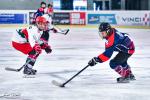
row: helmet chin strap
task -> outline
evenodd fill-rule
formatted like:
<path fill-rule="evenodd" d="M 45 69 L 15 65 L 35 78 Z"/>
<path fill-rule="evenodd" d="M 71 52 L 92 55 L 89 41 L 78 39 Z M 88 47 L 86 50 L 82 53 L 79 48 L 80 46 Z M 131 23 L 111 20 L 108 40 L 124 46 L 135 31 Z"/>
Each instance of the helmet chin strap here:
<path fill-rule="evenodd" d="M 110 29 L 106 31 L 108 37 L 110 35 L 111 31 L 111 29 Z"/>

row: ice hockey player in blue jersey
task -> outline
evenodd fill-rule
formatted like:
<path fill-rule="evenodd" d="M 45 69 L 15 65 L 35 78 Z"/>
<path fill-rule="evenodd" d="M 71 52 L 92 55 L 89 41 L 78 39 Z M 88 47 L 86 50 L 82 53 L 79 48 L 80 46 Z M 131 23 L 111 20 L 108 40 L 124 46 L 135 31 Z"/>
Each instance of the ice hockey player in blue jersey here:
<path fill-rule="evenodd" d="M 115 71 L 122 77 L 117 78 L 117 82 L 120 83 L 126 83 L 130 81 L 131 80 L 135 80 L 135 76 L 133 75 L 130 67 L 128 63 L 127 62 L 128 58 L 134 53 L 135 49 L 134 43 L 133 42 L 127 33 L 122 33 L 118 31 L 114 28 L 112 28 L 110 24 L 106 22 L 104 22 L 99 25 L 99 35 L 104 39 L 106 39 L 105 46 L 105 51 L 101 54 L 96 57 L 94 57 L 87 63 L 91 66 L 93 66 L 97 64 L 98 63 L 102 63 L 108 60 L 112 55 L 114 51 L 116 51 L 119 53 L 111 60 L 110 61 L 110 67 Z"/>
<path fill-rule="evenodd" d="M 40 8 L 37 10 L 36 15 L 37 13 L 36 17 L 44 15 L 45 11 L 44 13 L 44 9 L 46 8 L 46 3 L 45 2 L 41 2 L 41 4 Z"/>
<path fill-rule="evenodd" d="M 39 9 L 34 13 L 33 19 L 34 18 L 32 23 L 34 24 L 37 17 L 40 16 L 41 16 L 45 14 L 46 3 L 45 2 L 41 2 L 40 7 L 41 8 L 37 8 Z"/>

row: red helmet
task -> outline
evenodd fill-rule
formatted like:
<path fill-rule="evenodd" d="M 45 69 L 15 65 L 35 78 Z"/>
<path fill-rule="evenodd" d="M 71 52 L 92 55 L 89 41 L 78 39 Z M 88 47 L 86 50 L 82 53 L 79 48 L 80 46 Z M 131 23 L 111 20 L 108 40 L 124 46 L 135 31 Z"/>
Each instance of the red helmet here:
<path fill-rule="evenodd" d="M 47 23 L 46 19 L 44 17 L 40 16 L 39 15 L 36 19 L 36 23 Z"/>
<path fill-rule="evenodd" d="M 47 19 L 41 16 L 40 16 L 36 18 L 36 24 L 38 28 L 38 29 L 43 30 L 47 30 L 48 24 L 49 23 L 45 20 Z"/>

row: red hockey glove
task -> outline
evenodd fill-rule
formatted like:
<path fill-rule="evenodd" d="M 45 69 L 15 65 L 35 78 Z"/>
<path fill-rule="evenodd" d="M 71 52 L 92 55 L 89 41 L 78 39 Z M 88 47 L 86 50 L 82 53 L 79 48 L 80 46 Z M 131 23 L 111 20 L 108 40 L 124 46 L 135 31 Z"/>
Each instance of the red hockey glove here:
<path fill-rule="evenodd" d="M 33 48 L 34 50 L 40 54 L 42 51 L 41 46 L 39 44 L 35 44 Z"/>

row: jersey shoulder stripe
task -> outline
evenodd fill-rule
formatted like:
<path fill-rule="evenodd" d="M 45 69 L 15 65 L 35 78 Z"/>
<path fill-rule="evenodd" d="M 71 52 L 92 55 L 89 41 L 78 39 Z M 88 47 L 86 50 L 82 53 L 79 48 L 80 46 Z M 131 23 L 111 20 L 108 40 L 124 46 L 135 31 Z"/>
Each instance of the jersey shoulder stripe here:
<path fill-rule="evenodd" d="M 109 38 L 108 39 L 106 43 L 105 41 L 105 48 L 109 48 L 109 47 L 113 46 L 115 39 L 115 35 L 114 30 L 113 32 Z"/>

